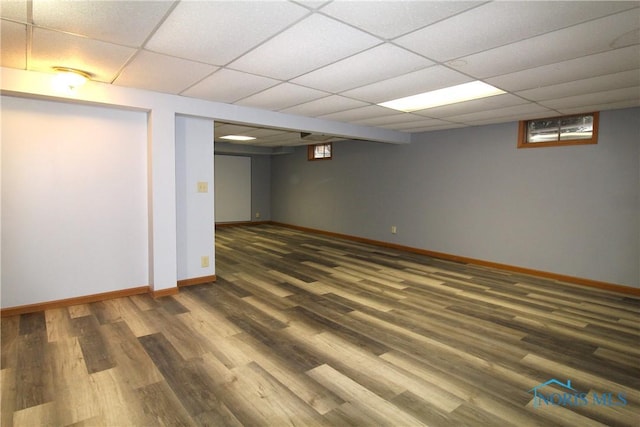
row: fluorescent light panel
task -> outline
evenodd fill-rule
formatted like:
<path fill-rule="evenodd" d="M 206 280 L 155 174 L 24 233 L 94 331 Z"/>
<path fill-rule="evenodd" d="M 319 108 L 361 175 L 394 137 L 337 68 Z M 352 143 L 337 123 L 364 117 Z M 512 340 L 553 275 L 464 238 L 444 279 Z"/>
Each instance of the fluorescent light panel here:
<path fill-rule="evenodd" d="M 494 96 L 505 93 L 504 91 L 480 81 L 475 81 L 467 83 L 423 93 L 381 103 L 377 105 L 405 112 L 410 112 L 477 99 Z"/>
<path fill-rule="evenodd" d="M 220 137 L 220 139 L 224 139 L 236 141 L 244 141 L 255 140 L 256 138 L 254 137 L 238 135 L 228 135 Z"/>

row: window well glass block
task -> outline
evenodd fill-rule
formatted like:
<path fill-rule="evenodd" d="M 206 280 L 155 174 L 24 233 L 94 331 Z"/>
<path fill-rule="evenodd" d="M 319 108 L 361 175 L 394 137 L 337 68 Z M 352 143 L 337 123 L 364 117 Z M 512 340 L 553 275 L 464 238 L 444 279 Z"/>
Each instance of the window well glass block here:
<path fill-rule="evenodd" d="M 531 121 L 530 120 L 528 128 L 527 142 L 532 143 L 559 141 L 559 128 L 558 119 L 544 119 Z"/>
<path fill-rule="evenodd" d="M 593 116 L 589 115 L 584 115 L 582 116 L 578 116 L 562 118 L 560 121 L 560 140 L 571 140 L 588 139 L 592 138 L 593 132 Z"/>

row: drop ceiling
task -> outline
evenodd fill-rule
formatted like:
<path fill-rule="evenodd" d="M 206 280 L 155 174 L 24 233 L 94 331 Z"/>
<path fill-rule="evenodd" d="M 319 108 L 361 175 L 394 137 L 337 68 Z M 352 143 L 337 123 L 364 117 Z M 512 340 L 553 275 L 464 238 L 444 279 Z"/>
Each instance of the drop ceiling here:
<path fill-rule="evenodd" d="M 1 66 L 49 73 L 54 65 L 85 70 L 100 82 L 261 109 L 411 133 L 514 121 L 523 119 L 640 106 L 640 2 L 590 1 L 524 1 L 520 2 L 422 1 L 91 1 L 1 0 Z M 383 108 L 377 103 L 476 80 L 484 81 L 507 92 L 503 95 L 408 113 Z M 303 145 L 298 132 L 219 122 L 215 133 L 247 133 L 259 138 L 252 143 L 266 146 Z"/>

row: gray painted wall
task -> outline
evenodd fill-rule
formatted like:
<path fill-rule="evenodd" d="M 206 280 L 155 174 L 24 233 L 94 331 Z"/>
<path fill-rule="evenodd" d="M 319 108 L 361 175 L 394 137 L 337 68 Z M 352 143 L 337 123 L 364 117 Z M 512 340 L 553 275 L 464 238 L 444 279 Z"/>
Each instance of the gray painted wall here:
<path fill-rule="evenodd" d="M 267 221 L 271 220 L 271 156 L 267 155 L 248 155 L 242 157 L 251 157 L 251 221 Z M 238 177 L 230 174 L 221 176 L 220 179 L 225 179 L 232 184 Z M 215 155 L 215 159 L 217 164 L 222 166 L 222 164 L 228 156 Z M 225 185 L 225 182 L 217 182 L 216 185 Z M 256 217 L 256 212 L 260 212 L 260 218 Z"/>
<path fill-rule="evenodd" d="M 267 221 L 271 220 L 271 156 L 256 155 L 252 157 L 252 221 Z M 257 218 L 256 215 L 259 211 L 261 217 Z"/>
<path fill-rule="evenodd" d="M 305 147 L 299 147 L 292 155 L 272 157 L 272 220 L 281 222 L 494 262 L 636 287 L 640 286 L 640 116 L 640 108 L 601 112 L 599 145 L 521 149 L 516 148 L 517 122 L 421 134 L 411 145 L 391 145 L 352 141 L 334 143 L 334 160 L 307 162 Z M 390 234 L 391 225 L 397 226 L 397 234 Z"/>

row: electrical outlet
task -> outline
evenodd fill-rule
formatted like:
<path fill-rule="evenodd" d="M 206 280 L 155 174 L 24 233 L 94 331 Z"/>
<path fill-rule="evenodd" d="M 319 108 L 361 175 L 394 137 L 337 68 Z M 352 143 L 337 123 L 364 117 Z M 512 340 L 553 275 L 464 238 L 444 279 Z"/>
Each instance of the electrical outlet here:
<path fill-rule="evenodd" d="M 204 268 L 209 267 L 209 256 L 202 256 L 201 259 L 201 267 Z"/>
<path fill-rule="evenodd" d="M 261 215 L 260 212 L 256 212 L 255 214 L 255 218 L 260 218 Z"/>
<path fill-rule="evenodd" d="M 208 182 L 198 182 L 197 185 L 197 191 L 200 193 L 207 193 L 208 191 Z"/>
<path fill-rule="evenodd" d="M 391 233 L 393 234 L 397 234 L 397 226 L 393 225 L 392 227 L 391 225 Z"/>

